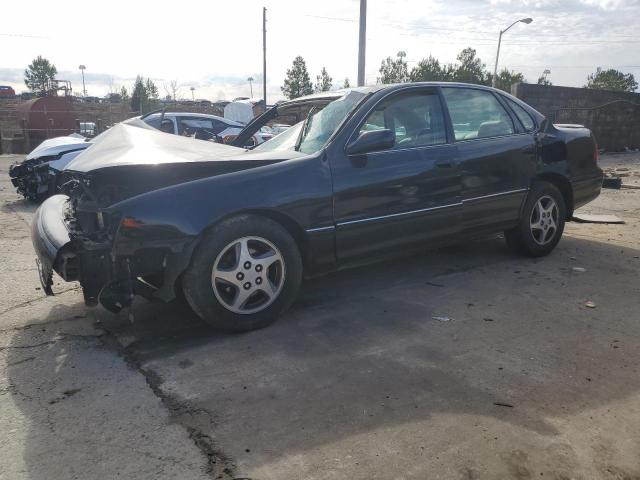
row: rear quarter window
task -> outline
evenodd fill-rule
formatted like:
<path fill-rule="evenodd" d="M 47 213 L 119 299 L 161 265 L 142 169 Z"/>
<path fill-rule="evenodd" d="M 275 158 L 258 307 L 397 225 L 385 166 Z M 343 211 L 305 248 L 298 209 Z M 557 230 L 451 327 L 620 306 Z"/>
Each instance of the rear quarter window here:
<path fill-rule="evenodd" d="M 524 130 L 528 132 L 534 130 L 535 126 L 535 123 L 529 113 L 521 106 L 508 97 L 503 97 L 511 108 L 522 125 Z"/>

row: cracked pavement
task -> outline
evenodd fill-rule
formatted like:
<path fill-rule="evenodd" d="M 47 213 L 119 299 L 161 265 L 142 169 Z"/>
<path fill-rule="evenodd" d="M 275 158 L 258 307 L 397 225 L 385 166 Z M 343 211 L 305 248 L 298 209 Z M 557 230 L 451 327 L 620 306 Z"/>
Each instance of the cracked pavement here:
<path fill-rule="evenodd" d="M 244 335 L 222 335 L 211 331 L 184 306 L 135 303 L 135 323 L 97 308 L 85 308 L 78 286 L 55 281 L 56 297 L 44 297 L 38 283 L 28 226 L 35 207 L 15 196 L 5 173 L 14 157 L 0 156 L 0 256 L 3 268 L 0 297 L 0 479 L 135 478 L 369 479 L 640 478 L 640 302 L 640 190 L 607 190 L 584 211 L 620 215 L 626 225 L 567 224 L 566 236 L 551 256 L 533 261 L 509 254 L 501 239 L 488 239 L 306 281 L 299 299 L 277 325 Z M 640 176 L 640 155 L 604 155 L 601 164 L 625 168 L 632 183 Z M 597 308 L 584 307 L 589 299 Z M 449 317 L 445 323 L 432 317 Z"/>

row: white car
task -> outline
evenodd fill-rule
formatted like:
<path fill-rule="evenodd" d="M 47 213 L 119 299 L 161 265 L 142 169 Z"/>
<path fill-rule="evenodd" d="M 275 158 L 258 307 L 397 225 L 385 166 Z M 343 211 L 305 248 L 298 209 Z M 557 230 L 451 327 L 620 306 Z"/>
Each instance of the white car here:
<path fill-rule="evenodd" d="M 28 199 L 36 202 L 49 196 L 52 185 L 52 171 L 59 172 L 74 158 L 83 150 L 91 146 L 91 142 L 81 135 L 75 133 L 69 136 L 58 137 L 45 140 L 26 156 L 23 161 L 10 166 L 9 174 L 12 182 L 18 192 Z"/>
<path fill-rule="evenodd" d="M 81 151 L 90 147 L 94 139 L 88 139 L 81 135 L 75 133 L 69 136 L 47 139 L 26 156 L 25 160 L 10 167 L 9 173 L 13 184 L 21 195 L 33 201 L 40 201 L 57 192 L 58 178 L 68 163 L 81 153 Z M 226 144 L 232 142 L 246 125 L 239 122 L 208 114 L 181 112 L 154 112 L 139 118 L 146 124 L 167 133 Z M 243 147 L 252 148 L 272 138 L 273 134 L 264 129 L 252 135 Z M 85 122 L 85 126 L 90 124 Z"/>
<path fill-rule="evenodd" d="M 177 112 L 156 112 L 140 118 L 147 124 L 164 132 L 204 140 L 214 141 L 218 143 L 229 143 L 235 139 L 245 125 L 239 122 L 214 115 L 197 113 Z M 252 148 L 272 138 L 272 134 L 265 131 L 259 131 L 252 136 L 249 142 L 245 147 Z"/>

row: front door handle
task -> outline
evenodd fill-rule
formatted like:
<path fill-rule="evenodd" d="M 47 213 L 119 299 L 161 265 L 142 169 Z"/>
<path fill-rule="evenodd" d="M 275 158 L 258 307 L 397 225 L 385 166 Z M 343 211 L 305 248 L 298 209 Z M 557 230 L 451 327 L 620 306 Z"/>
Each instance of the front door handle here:
<path fill-rule="evenodd" d="M 439 159 L 435 161 L 435 165 L 440 168 L 450 168 L 454 167 L 455 163 L 453 160 L 444 158 L 443 159 Z"/>

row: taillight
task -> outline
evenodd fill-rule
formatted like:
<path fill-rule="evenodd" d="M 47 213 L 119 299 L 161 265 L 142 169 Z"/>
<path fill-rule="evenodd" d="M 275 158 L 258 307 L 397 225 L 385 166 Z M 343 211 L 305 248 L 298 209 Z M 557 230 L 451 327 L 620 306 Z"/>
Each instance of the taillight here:
<path fill-rule="evenodd" d="M 597 144 L 594 145 L 593 159 L 595 164 L 597 164 L 599 161 L 599 149 Z"/>

